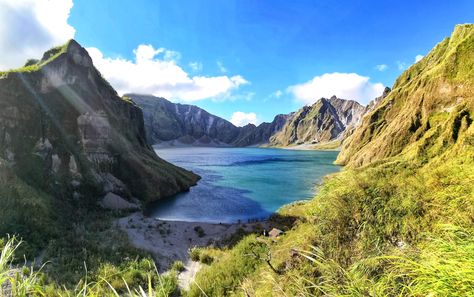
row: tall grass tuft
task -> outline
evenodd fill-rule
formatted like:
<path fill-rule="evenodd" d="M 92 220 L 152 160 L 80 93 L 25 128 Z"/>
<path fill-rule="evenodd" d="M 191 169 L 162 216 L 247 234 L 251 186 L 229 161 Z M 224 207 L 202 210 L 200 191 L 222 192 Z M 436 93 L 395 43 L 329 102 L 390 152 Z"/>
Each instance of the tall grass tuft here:
<path fill-rule="evenodd" d="M 72 288 L 61 287 L 55 283 L 46 283 L 41 272 L 41 268 L 36 271 L 31 267 L 23 266 L 18 266 L 14 264 L 15 253 L 22 243 L 14 237 L 10 237 L 3 244 L 3 248 L 0 241 L 1 252 L 0 255 L 0 297 L 7 297 L 13 296 L 17 297 L 42 296 L 73 297 L 93 297 L 112 296 L 117 297 L 121 296 L 136 297 L 164 297 L 171 296 L 177 292 L 177 280 L 175 274 L 159 274 L 155 267 L 153 272 L 144 272 L 140 277 L 145 279 L 145 285 L 137 285 L 129 276 L 137 274 L 133 267 L 127 270 L 119 270 L 112 268 L 113 273 L 108 274 L 104 277 L 99 275 L 93 276 L 86 275 L 83 279 Z M 136 265 L 143 265 L 143 263 L 139 263 Z"/>

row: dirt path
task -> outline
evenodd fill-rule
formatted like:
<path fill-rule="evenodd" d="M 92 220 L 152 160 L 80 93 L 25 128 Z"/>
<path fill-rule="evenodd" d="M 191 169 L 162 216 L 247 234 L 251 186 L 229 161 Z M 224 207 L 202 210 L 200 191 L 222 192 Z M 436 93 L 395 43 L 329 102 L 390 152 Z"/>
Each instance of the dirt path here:
<path fill-rule="evenodd" d="M 185 290 L 189 290 L 189 288 L 191 284 L 194 280 L 197 273 L 201 268 L 202 264 L 198 262 L 192 261 L 191 259 L 187 259 L 189 260 L 185 263 L 185 270 L 178 275 L 178 281 L 180 288 L 184 289 Z"/>

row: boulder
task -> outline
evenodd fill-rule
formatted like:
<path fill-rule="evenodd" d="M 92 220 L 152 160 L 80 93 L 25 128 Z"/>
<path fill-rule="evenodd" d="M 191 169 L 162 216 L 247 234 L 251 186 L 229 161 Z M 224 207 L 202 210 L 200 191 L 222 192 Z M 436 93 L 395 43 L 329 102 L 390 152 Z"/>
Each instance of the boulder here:
<path fill-rule="evenodd" d="M 139 207 L 137 204 L 129 202 L 120 196 L 115 194 L 111 192 L 108 192 L 101 201 L 100 204 L 103 208 L 115 210 L 134 209 L 139 209 Z"/>

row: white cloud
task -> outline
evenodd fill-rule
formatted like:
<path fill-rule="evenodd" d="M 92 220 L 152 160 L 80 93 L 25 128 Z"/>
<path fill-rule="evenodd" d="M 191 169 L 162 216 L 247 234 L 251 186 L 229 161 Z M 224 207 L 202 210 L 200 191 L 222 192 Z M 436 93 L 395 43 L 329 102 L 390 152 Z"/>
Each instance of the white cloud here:
<path fill-rule="evenodd" d="M 382 72 L 386 70 L 388 67 L 386 64 L 378 64 L 380 65 L 376 65 L 375 67 L 378 71 Z"/>
<path fill-rule="evenodd" d="M 283 94 L 284 93 L 280 90 L 277 90 L 277 91 L 273 93 L 273 96 L 277 98 L 281 97 Z"/>
<path fill-rule="evenodd" d="M 370 78 L 353 73 L 326 73 L 320 76 L 316 76 L 308 82 L 291 86 L 287 89 L 296 99 L 310 105 L 322 97 L 328 98 L 335 94 L 339 98 L 356 100 L 362 104 L 367 104 L 369 101 L 382 94 L 385 86 L 381 83 L 374 83 L 370 82 Z"/>
<path fill-rule="evenodd" d="M 242 127 L 248 124 L 252 124 L 256 125 L 258 121 L 257 119 L 257 115 L 253 112 L 247 113 L 239 111 L 233 113 L 230 122 L 236 126 Z"/>
<path fill-rule="evenodd" d="M 156 49 L 151 45 L 145 45 L 141 44 L 134 51 L 135 58 L 133 61 L 121 58 L 113 58 L 105 57 L 99 49 L 95 48 L 86 48 L 92 58 L 95 65 L 119 93 L 135 92 L 137 93 L 152 94 L 174 100 L 190 102 L 209 98 L 218 99 L 224 99 L 232 97 L 232 92 L 241 86 L 250 83 L 240 75 L 230 76 L 194 76 L 190 77 L 177 63 L 172 57 L 178 57 L 180 54 L 163 48 Z"/>
<path fill-rule="evenodd" d="M 399 70 L 405 70 L 410 66 L 409 63 L 398 61 L 396 63 Z M 416 63 L 420 61 L 425 56 L 421 55 L 416 55 L 414 61 L 414 63 Z"/>
<path fill-rule="evenodd" d="M 396 62 L 396 63 L 399 70 L 403 70 L 407 69 L 408 66 L 407 63 L 399 61 Z"/>
<path fill-rule="evenodd" d="M 202 70 L 203 66 L 201 62 L 191 62 L 190 61 L 189 66 L 194 72 L 198 72 Z"/>
<path fill-rule="evenodd" d="M 222 73 L 226 73 L 227 71 L 226 67 L 225 67 L 221 61 L 219 61 L 218 60 L 217 65 L 219 69 Z"/>
<path fill-rule="evenodd" d="M 272 99 L 279 98 L 285 93 L 282 92 L 284 91 L 278 90 L 276 91 L 272 93 L 271 93 L 263 99 L 263 102 L 266 102 Z"/>
<path fill-rule="evenodd" d="M 41 58 L 44 51 L 54 46 L 62 44 L 75 36 L 75 29 L 67 23 L 70 11 L 73 5 L 72 0 L 44 0 L 40 1 L 34 0 L 0 0 L 0 19 L 2 23 L 0 27 L 0 69 L 5 70 L 22 66 L 28 58 Z"/>

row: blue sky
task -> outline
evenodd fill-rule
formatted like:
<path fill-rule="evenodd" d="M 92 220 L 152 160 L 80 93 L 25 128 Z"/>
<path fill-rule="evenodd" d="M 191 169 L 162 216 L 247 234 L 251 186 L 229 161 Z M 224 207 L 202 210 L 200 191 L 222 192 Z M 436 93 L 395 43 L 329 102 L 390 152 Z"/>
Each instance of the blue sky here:
<path fill-rule="evenodd" d="M 277 113 L 288 113 L 314 101 L 321 95 L 329 96 L 333 89 L 336 95 L 366 103 L 384 85 L 391 86 L 403 69 L 414 63 L 416 55 L 424 55 L 437 43 L 450 34 L 456 24 L 474 21 L 474 1 L 293 1 L 217 0 L 185 1 L 173 0 L 167 1 L 75 0 L 69 10 L 67 24 L 75 30 L 73 37 L 85 47 L 92 48 L 92 55 L 98 67 L 119 91 L 148 91 L 169 96 L 173 100 L 197 105 L 229 120 L 234 112 L 255 113 L 256 118 L 248 116 L 247 121 L 270 121 Z M 142 57 L 143 63 L 138 66 L 138 55 Z M 166 80 L 167 84 L 161 84 L 155 80 Z M 154 77 L 146 78 L 147 73 Z"/>

